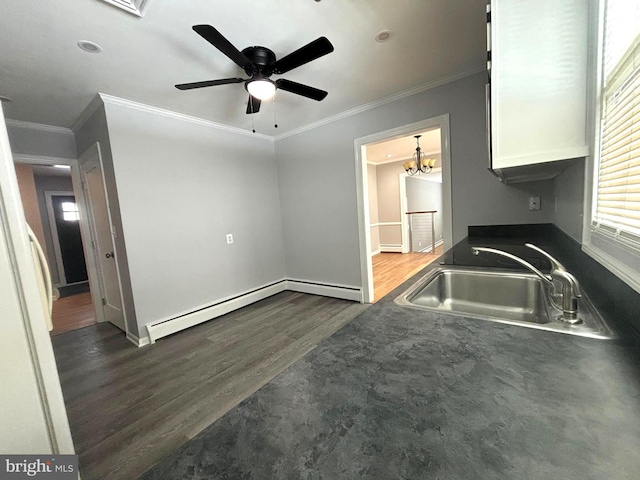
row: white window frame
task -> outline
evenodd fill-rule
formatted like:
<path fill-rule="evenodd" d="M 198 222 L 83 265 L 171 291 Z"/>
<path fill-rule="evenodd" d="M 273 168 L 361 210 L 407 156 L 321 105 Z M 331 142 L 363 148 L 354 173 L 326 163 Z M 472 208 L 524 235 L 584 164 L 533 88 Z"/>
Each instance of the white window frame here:
<path fill-rule="evenodd" d="M 598 178 L 596 170 L 599 166 L 601 129 L 603 70 L 604 39 L 603 38 L 605 14 L 604 4 L 605 0 L 594 0 L 591 18 L 592 24 L 598 27 L 592 29 L 590 51 L 594 53 L 591 56 L 590 74 L 591 84 L 588 90 L 591 102 L 587 122 L 595 127 L 591 130 L 593 150 L 593 154 L 587 158 L 585 174 L 585 197 L 583 227 L 582 250 L 612 272 L 635 290 L 640 293 L 640 244 L 634 236 L 617 231 L 613 228 L 602 225 L 594 225 L 593 220 L 595 215 Z"/>

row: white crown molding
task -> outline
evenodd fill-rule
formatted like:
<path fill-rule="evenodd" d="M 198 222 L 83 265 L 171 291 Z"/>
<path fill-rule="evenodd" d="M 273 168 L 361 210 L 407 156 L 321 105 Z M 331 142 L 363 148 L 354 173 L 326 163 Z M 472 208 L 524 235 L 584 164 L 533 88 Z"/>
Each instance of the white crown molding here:
<path fill-rule="evenodd" d="M 148 105 L 117 97 L 102 93 L 98 93 L 100 97 L 105 104 L 117 105 L 137 110 L 162 116 L 192 123 L 242 135 L 249 136 L 253 138 L 259 138 L 270 142 L 274 142 L 274 137 L 268 135 L 256 133 L 246 130 L 184 114 L 175 112 L 161 108 Z"/>
<path fill-rule="evenodd" d="M 7 119 L 6 122 L 7 126 L 43 131 L 51 133 L 55 133 L 69 135 L 73 135 L 73 131 L 68 128 L 55 126 L 51 125 L 28 122 L 19 120 Z"/>
<path fill-rule="evenodd" d="M 102 99 L 100 98 L 100 94 L 96 94 L 85 108 L 71 126 L 71 130 L 76 134 L 93 115 L 103 103 Z"/>
<path fill-rule="evenodd" d="M 377 107 L 427 90 L 435 88 L 446 84 L 481 72 L 486 70 L 486 64 L 483 63 L 461 73 L 449 76 L 430 82 L 425 83 L 416 87 L 396 93 L 390 96 L 359 106 L 340 113 L 303 126 L 285 133 L 275 136 L 273 140 L 277 141 L 315 128 Z"/>

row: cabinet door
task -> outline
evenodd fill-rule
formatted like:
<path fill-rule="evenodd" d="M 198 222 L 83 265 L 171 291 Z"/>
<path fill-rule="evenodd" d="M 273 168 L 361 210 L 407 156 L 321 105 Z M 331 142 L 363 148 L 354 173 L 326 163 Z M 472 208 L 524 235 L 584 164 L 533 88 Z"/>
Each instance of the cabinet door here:
<path fill-rule="evenodd" d="M 491 5 L 491 35 L 492 57 L 491 96 L 493 169 L 534 164 L 585 156 L 589 153 L 586 131 L 586 102 L 589 0 L 492 0 Z"/>

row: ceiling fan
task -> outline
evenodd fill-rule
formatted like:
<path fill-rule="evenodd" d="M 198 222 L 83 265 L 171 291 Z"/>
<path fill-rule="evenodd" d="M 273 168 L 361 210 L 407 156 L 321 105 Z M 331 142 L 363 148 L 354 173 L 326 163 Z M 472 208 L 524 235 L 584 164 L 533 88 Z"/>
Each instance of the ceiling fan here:
<path fill-rule="evenodd" d="M 327 96 L 328 92 L 306 85 L 284 79 L 271 80 L 269 77 L 274 74 L 282 74 L 330 53 L 334 50 L 333 46 L 327 38 L 321 37 L 278 60 L 272 50 L 261 46 L 251 46 L 240 51 L 227 40 L 220 32 L 210 25 L 194 25 L 193 30 L 219 50 L 244 70 L 249 77 L 245 79 L 237 77 L 181 84 L 174 86 L 181 90 L 185 90 L 236 83 L 244 83 L 249 95 L 246 113 L 251 114 L 259 112 L 262 100 L 266 100 L 272 97 L 277 89 L 279 89 L 319 101 L 323 100 Z"/>

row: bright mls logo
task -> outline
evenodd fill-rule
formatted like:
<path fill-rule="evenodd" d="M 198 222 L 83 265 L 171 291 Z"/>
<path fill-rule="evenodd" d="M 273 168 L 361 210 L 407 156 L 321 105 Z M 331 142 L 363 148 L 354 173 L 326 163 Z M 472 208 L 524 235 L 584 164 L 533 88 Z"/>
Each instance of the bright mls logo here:
<path fill-rule="evenodd" d="M 75 455 L 0 455 L 0 480 L 29 479 L 68 480 L 78 480 L 78 457 Z"/>

